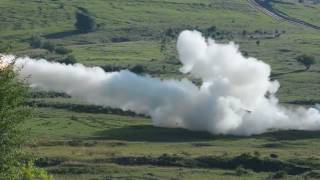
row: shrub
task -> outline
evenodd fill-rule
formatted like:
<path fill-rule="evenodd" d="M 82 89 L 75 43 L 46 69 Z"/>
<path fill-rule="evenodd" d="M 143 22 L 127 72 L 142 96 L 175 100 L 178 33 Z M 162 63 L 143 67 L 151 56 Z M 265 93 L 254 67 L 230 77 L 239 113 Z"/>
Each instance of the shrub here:
<path fill-rule="evenodd" d="M 113 42 L 126 42 L 131 40 L 127 37 L 114 37 L 110 40 Z"/>
<path fill-rule="evenodd" d="M 271 156 L 269 157 L 274 158 L 278 158 L 278 155 L 273 153 L 269 155 Z"/>
<path fill-rule="evenodd" d="M 242 36 L 246 36 L 247 35 L 247 31 L 245 30 L 242 31 Z"/>
<path fill-rule="evenodd" d="M 310 69 L 311 65 L 315 64 L 315 59 L 314 57 L 309 55 L 303 54 L 304 55 L 300 55 L 296 57 L 297 62 L 305 66 L 306 69 L 304 70 L 306 70 Z"/>
<path fill-rule="evenodd" d="M 0 41 L 0 53 L 3 52 L 7 52 L 11 50 L 13 47 L 14 49 L 14 42 L 10 41 Z"/>
<path fill-rule="evenodd" d="M 205 35 L 209 37 L 215 37 L 215 34 L 217 30 L 216 26 L 212 26 L 208 28 L 205 30 Z"/>
<path fill-rule="evenodd" d="M 49 41 L 44 41 L 42 48 L 46 49 L 51 52 L 54 52 L 55 50 L 55 44 Z"/>
<path fill-rule="evenodd" d="M 240 176 L 244 175 L 249 174 L 249 171 L 241 166 L 238 166 L 235 171 L 237 176 Z"/>
<path fill-rule="evenodd" d="M 49 50 L 50 52 L 54 52 L 56 49 L 56 45 L 52 42 L 49 41 L 44 38 L 37 35 L 35 35 L 30 38 L 30 42 L 29 42 L 31 47 L 34 48 L 41 48 Z"/>
<path fill-rule="evenodd" d="M 172 38 L 175 38 L 177 35 L 176 29 L 172 28 L 168 28 L 165 32 L 165 36 Z"/>
<path fill-rule="evenodd" d="M 77 30 L 83 33 L 87 33 L 96 30 L 97 26 L 95 21 L 90 15 L 87 10 L 86 10 L 82 8 L 80 10 L 76 12 L 76 21 L 75 26 Z"/>
<path fill-rule="evenodd" d="M 246 51 L 242 51 L 243 56 L 248 57 L 249 55 L 250 54 Z"/>
<path fill-rule="evenodd" d="M 59 46 L 55 48 L 55 52 L 59 54 L 64 54 L 62 55 L 70 53 L 73 51 L 70 49 L 66 48 L 62 46 Z"/>
<path fill-rule="evenodd" d="M 130 71 L 131 71 L 137 74 L 141 74 L 145 72 L 145 70 L 143 66 L 144 65 L 138 64 L 136 65 L 131 68 L 130 67 Z"/>
<path fill-rule="evenodd" d="M 304 175 L 305 179 L 320 179 L 320 171 L 318 170 L 311 170 L 313 171 L 306 172 Z"/>
<path fill-rule="evenodd" d="M 0 175 L 1 179 L 16 179 L 16 177 L 20 168 L 20 164 L 19 161 L 22 156 L 21 151 L 21 147 L 23 143 L 23 137 L 24 130 L 21 126 L 25 120 L 29 117 L 31 112 L 29 108 L 25 107 L 27 88 L 24 82 L 17 80 L 15 72 L 11 66 L 0 69 L 0 135 Z"/>
<path fill-rule="evenodd" d="M 287 175 L 288 174 L 284 171 L 279 171 L 275 173 L 271 176 L 271 179 L 284 179 Z"/>
<path fill-rule="evenodd" d="M 48 174 L 44 169 L 35 167 L 32 161 L 29 161 L 26 165 L 22 167 L 21 172 L 21 179 L 24 180 L 32 180 L 36 179 L 41 180 L 53 180 L 53 176 L 49 175 Z"/>
<path fill-rule="evenodd" d="M 256 157 L 260 157 L 260 152 L 258 151 L 254 151 L 254 156 Z"/>
<path fill-rule="evenodd" d="M 50 158 L 46 157 L 41 157 L 37 159 L 34 162 L 35 165 L 39 167 L 44 167 L 55 166 L 59 165 L 65 161 L 67 161 L 64 158 L 60 157 L 54 157 Z M 49 144 L 50 146 L 53 144 Z"/>
<path fill-rule="evenodd" d="M 38 35 L 33 35 L 30 39 L 30 40 L 29 42 L 31 47 L 34 48 L 42 48 L 44 44 L 45 41 L 46 40 Z"/>
<path fill-rule="evenodd" d="M 63 63 L 67 65 L 71 64 L 72 65 L 77 63 L 77 62 L 76 58 L 72 55 L 70 55 L 58 61 L 61 63 Z"/>

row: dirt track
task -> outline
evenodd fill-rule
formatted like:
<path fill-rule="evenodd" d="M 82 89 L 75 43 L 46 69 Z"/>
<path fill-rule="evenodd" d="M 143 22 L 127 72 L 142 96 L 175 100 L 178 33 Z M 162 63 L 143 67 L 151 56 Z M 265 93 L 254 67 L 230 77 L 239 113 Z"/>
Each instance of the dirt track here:
<path fill-rule="evenodd" d="M 290 23 L 292 24 L 299 25 L 304 27 L 309 28 L 320 31 L 320 26 L 318 26 L 314 25 L 296 18 L 285 15 L 282 13 L 273 9 L 273 8 L 266 3 L 262 3 L 257 1 L 258 0 L 247 0 L 250 6 L 262 12 L 267 15 L 272 17 L 281 22 L 281 21 L 285 21 Z"/>

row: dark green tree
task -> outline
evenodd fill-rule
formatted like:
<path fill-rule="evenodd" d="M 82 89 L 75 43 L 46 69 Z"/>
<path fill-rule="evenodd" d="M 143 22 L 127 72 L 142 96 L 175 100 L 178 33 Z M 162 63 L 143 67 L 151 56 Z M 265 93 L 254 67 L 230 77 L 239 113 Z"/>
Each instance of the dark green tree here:
<path fill-rule="evenodd" d="M 58 61 L 61 63 L 63 63 L 67 65 L 72 64 L 70 65 L 74 64 L 78 63 L 77 62 L 76 58 L 72 55 L 69 55 L 64 58 Z"/>
<path fill-rule="evenodd" d="M 312 56 L 304 54 L 300 55 L 296 57 L 297 62 L 305 66 L 306 70 L 305 68 L 306 71 L 309 70 L 312 65 L 315 64 L 315 58 Z"/>
<path fill-rule="evenodd" d="M 91 32 L 95 30 L 96 30 L 97 26 L 96 22 L 95 22 L 94 18 L 92 18 L 88 12 L 88 11 L 81 9 L 76 12 L 76 21 L 75 26 L 78 31 L 82 33 L 86 33 Z"/>
<path fill-rule="evenodd" d="M 3 65 L 0 69 L 0 177 L 4 179 L 18 179 L 19 173 L 21 169 L 21 165 L 19 161 L 21 153 L 21 146 L 23 142 L 23 132 L 22 124 L 30 115 L 30 109 L 24 105 L 25 102 L 27 86 L 21 81 L 17 79 L 16 74 L 13 69 L 9 66 L 5 68 Z"/>

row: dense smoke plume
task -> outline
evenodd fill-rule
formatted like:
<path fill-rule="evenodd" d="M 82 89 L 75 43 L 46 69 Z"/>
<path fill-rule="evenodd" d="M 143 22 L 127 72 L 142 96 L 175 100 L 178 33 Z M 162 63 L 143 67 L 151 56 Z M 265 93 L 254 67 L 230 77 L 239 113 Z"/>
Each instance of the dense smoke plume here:
<path fill-rule="evenodd" d="M 187 79 L 179 80 L 162 80 L 146 76 L 140 76 L 126 70 L 117 72 L 107 73 L 98 67 L 86 67 L 80 64 L 70 65 L 49 62 L 45 60 L 36 60 L 28 58 L 18 58 L 15 62 L 15 67 L 22 67 L 19 73 L 21 78 L 28 77 L 30 85 L 50 90 L 64 92 L 74 97 L 83 99 L 89 103 L 123 109 L 150 115 L 155 126 L 168 127 L 177 127 L 200 131 L 207 131 L 214 134 L 224 134 L 247 135 L 263 133 L 270 129 L 289 129 L 312 130 L 320 129 L 320 112 L 314 108 L 305 109 L 301 107 L 293 110 L 288 109 L 278 104 L 278 100 L 274 95 L 279 87 L 279 82 L 270 80 L 270 66 L 252 57 L 246 58 L 239 51 L 238 46 L 233 43 L 225 44 L 218 44 L 212 39 L 206 40 L 198 31 L 183 31 L 178 38 L 177 47 L 180 60 L 183 65 L 181 69 L 181 73 L 187 73 L 202 80 L 202 84 L 197 86 Z M 6 56 L 7 62 L 14 57 Z"/>

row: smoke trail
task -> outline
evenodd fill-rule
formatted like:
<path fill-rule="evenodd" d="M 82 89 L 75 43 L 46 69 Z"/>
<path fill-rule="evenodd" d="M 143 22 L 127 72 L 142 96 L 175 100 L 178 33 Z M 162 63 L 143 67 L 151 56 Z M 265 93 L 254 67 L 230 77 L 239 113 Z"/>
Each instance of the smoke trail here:
<path fill-rule="evenodd" d="M 214 134 L 224 134 L 247 135 L 263 133 L 269 129 L 289 129 L 312 130 L 320 129 L 320 112 L 314 108 L 300 108 L 291 110 L 279 105 L 278 100 L 274 95 L 279 87 L 279 83 L 269 79 L 271 70 L 270 66 L 252 57 L 246 59 L 239 51 L 238 46 L 233 43 L 225 44 L 218 44 L 212 39 L 206 40 L 198 31 L 184 31 L 179 35 L 177 46 L 180 60 L 183 65 L 181 69 L 181 73 L 189 73 L 195 77 L 203 79 L 200 88 L 187 79 L 179 80 L 162 80 L 145 76 L 139 76 L 126 70 L 117 72 L 107 73 L 98 67 L 90 68 L 80 64 L 72 65 L 67 65 L 49 62 L 45 60 L 36 60 L 28 58 L 17 58 L 14 67 L 23 67 L 20 72 L 21 77 L 30 76 L 29 80 L 31 85 L 49 90 L 65 92 L 74 97 L 80 98 L 92 104 L 108 106 L 150 115 L 155 126 L 168 127 L 179 127 L 199 131 L 207 131 Z M 6 60 L 12 58 L 12 56 L 6 56 Z"/>

